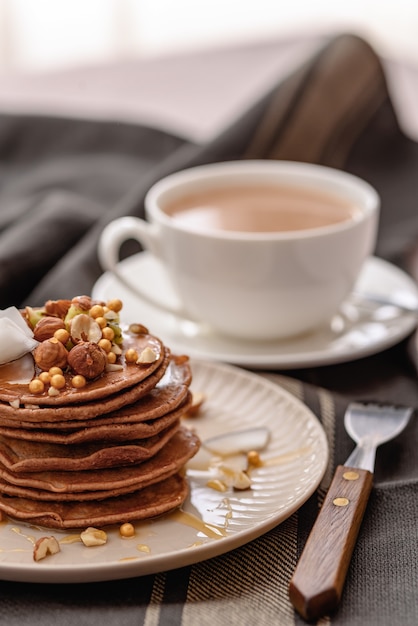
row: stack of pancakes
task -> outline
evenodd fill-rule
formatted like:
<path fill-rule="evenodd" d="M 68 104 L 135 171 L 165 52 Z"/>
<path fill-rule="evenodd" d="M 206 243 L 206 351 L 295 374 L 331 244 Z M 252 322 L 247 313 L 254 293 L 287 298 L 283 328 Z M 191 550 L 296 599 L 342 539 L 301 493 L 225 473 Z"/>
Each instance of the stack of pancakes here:
<path fill-rule="evenodd" d="M 12 518 L 52 528 L 81 528 L 128 522 L 153 517 L 176 508 L 184 502 L 189 491 L 182 467 L 199 449 L 198 437 L 182 427 L 180 420 L 191 405 L 191 370 L 187 359 L 173 357 L 160 340 L 146 332 L 135 333 L 123 328 L 122 354 L 117 359 L 122 368 L 106 371 L 79 390 L 70 385 L 70 373 L 64 372 L 67 385 L 56 395 L 29 393 L 27 382 L 16 382 L 16 369 L 30 354 L 17 363 L 0 366 L 0 510 Z M 156 358 L 152 363 L 140 364 L 127 362 L 124 357 L 128 348 L 135 348 L 138 353 L 150 347 Z"/>

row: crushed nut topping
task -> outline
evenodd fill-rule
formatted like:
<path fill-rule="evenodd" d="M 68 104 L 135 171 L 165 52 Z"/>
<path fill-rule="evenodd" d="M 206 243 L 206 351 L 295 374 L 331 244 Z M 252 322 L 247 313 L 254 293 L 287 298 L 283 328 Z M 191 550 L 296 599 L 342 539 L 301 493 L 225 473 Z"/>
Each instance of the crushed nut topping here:
<path fill-rule="evenodd" d="M 37 540 L 34 546 L 33 554 L 33 558 L 35 561 L 39 561 L 45 558 L 49 555 L 53 555 L 60 552 L 60 546 L 57 540 L 54 536 L 46 536 Z"/>
<path fill-rule="evenodd" d="M 151 348 L 150 347 L 146 347 L 141 353 L 136 361 L 137 364 L 148 364 L 152 363 L 156 361 L 158 357 L 157 353 Z"/>
<path fill-rule="evenodd" d="M 89 527 L 80 533 L 80 537 L 84 545 L 88 547 L 98 546 L 103 545 L 107 543 L 107 535 L 105 531 L 93 527 Z"/>
<path fill-rule="evenodd" d="M 69 300 L 48 300 L 43 307 L 35 308 L 27 306 L 19 316 L 27 330 L 36 340 L 31 349 L 37 370 L 29 384 L 29 392 L 38 396 L 45 393 L 54 396 L 67 386 L 74 389 L 82 389 L 88 381 L 99 377 L 105 372 L 114 372 L 124 370 L 123 359 L 126 364 L 146 365 L 154 363 L 158 358 L 157 352 L 148 346 L 139 354 L 133 348 L 128 348 L 125 353 L 122 349 L 122 332 L 119 319 L 123 304 L 118 298 L 104 302 L 96 301 L 88 296 L 79 296 Z M 138 335 L 148 333 L 148 329 L 141 324 L 130 324 L 128 332 Z M 62 378 L 56 379 L 52 373 L 52 368 L 59 368 Z"/>

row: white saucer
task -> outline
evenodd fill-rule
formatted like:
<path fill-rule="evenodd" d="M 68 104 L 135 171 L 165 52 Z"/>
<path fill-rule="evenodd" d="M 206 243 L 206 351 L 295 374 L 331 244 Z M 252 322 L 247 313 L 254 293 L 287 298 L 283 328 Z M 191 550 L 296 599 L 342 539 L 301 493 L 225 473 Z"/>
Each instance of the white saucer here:
<path fill-rule="evenodd" d="M 219 335 L 190 322 L 179 320 L 174 316 L 149 305 L 119 282 L 112 273 L 104 273 L 95 284 L 92 294 L 94 298 L 105 300 L 118 297 L 124 302 L 122 319 L 126 323 L 138 322 L 147 326 L 152 333 L 159 336 L 173 352 L 185 354 L 197 358 L 227 362 L 246 367 L 261 369 L 291 369 L 345 362 L 374 354 L 394 345 L 411 333 L 417 324 L 417 316 L 391 306 L 367 303 L 359 304 L 357 300 L 351 299 L 342 306 L 341 312 L 332 319 L 329 324 L 312 333 L 285 340 L 259 342 L 240 340 Z M 383 260 L 372 257 L 366 263 L 355 289 L 357 294 L 372 292 L 383 297 L 393 297 L 400 293 L 418 306 L 418 289 L 413 280 L 400 269 Z M 120 263 L 120 270 L 127 280 L 141 280 L 142 288 L 161 300 L 177 302 L 164 268 L 147 251 L 132 256 Z"/>

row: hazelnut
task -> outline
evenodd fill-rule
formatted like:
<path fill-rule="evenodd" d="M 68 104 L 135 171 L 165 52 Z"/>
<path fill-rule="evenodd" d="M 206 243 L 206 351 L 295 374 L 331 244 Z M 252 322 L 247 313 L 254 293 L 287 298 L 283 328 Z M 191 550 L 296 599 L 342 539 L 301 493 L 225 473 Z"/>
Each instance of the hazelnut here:
<path fill-rule="evenodd" d="M 33 354 L 35 362 L 41 370 L 48 371 L 51 367 L 56 366 L 62 368 L 66 367 L 67 363 L 68 352 L 62 343 L 55 338 L 51 338 L 44 341 L 36 347 Z"/>
<path fill-rule="evenodd" d="M 45 536 L 38 539 L 34 545 L 33 555 L 33 559 L 36 561 L 42 560 L 49 555 L 52 555 L 60 552 L 60 546 L 57 540 L 54 536 Z"/>
<path fill-rule="evenodd" d="M 94 342 L 85 341 L 87 342 L 80 342 L 69 351 L 68 356 L 68 363 L 74 372 L 83 376 L 88 379 L 92 379 L 95 378 L 104 372 L 107 362 L 107 356 L 105 351 Z"/>
<path fill-rule="evenodd" d="M 74 317 L 71 322 L 70 333 L 71 331 L 71 338 L 74 343 L 83 342 L 91 342 L 98 343 L 102 337 L 102 331 L 96 320 L 95 320 L 86 314 L 79 314 Z"/>
<path fill-rule="evenodd" d="M 139 335 L 140 334 L 148 334 L 148 328 L 141 324 L 135 323 L 131 324 L 130 323 L 129 329 L 128 329 L 130 333 Z"/>
<path fill-rule="evenodd" d="M 92 299 L 88 296 L 84 295 L 82 296 L 78 296 L 73 298 L 72 300 L 72 304 L 74 304 L 80 308 L 81 309 L 87 311 L 89 311 L 93 304 Z"/>
<path fill-rule="evenodd" d="M 63 318 L 65 317 L 71 304 L 71 300 L 60 299 L 62 300 L 48 300 L 45 304 L 45 310 L 48 315 Z"/>
<path fill-rule="evenodd" d="M 47 316 L 40 319 L 35 326 L 33 331 L 34 337 L 37 341 L 41 342 L 54 336 L 54 334 L 57 330 L 61 330 L 65 328 L 65 325 L 63 320 L 57 317 Z"/>

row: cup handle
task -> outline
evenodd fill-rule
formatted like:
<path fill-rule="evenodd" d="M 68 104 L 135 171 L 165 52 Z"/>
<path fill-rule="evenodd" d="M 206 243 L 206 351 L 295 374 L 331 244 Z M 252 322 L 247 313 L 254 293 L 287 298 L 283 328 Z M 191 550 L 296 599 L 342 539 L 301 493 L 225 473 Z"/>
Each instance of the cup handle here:
<path fill-rule="evenodd" d="M 119 254 L 122 244 L 126 241 L 130 239 L 137 241 L 154 256 L 158 259 L 162 258 L 160 252 L 159 237 L 156 227 L 142 219 L 128 216 L 111 221 L 104 229 L 101 234 L 98 245 L 98 257 L 103 270 L 111 272 L 122 284 L 152 306 L 183 319 L 188 319 L 196 322 L 183 309 L 172 307 L 156 300 L 132 281 L 128 280 L 119 269 Z"/>

